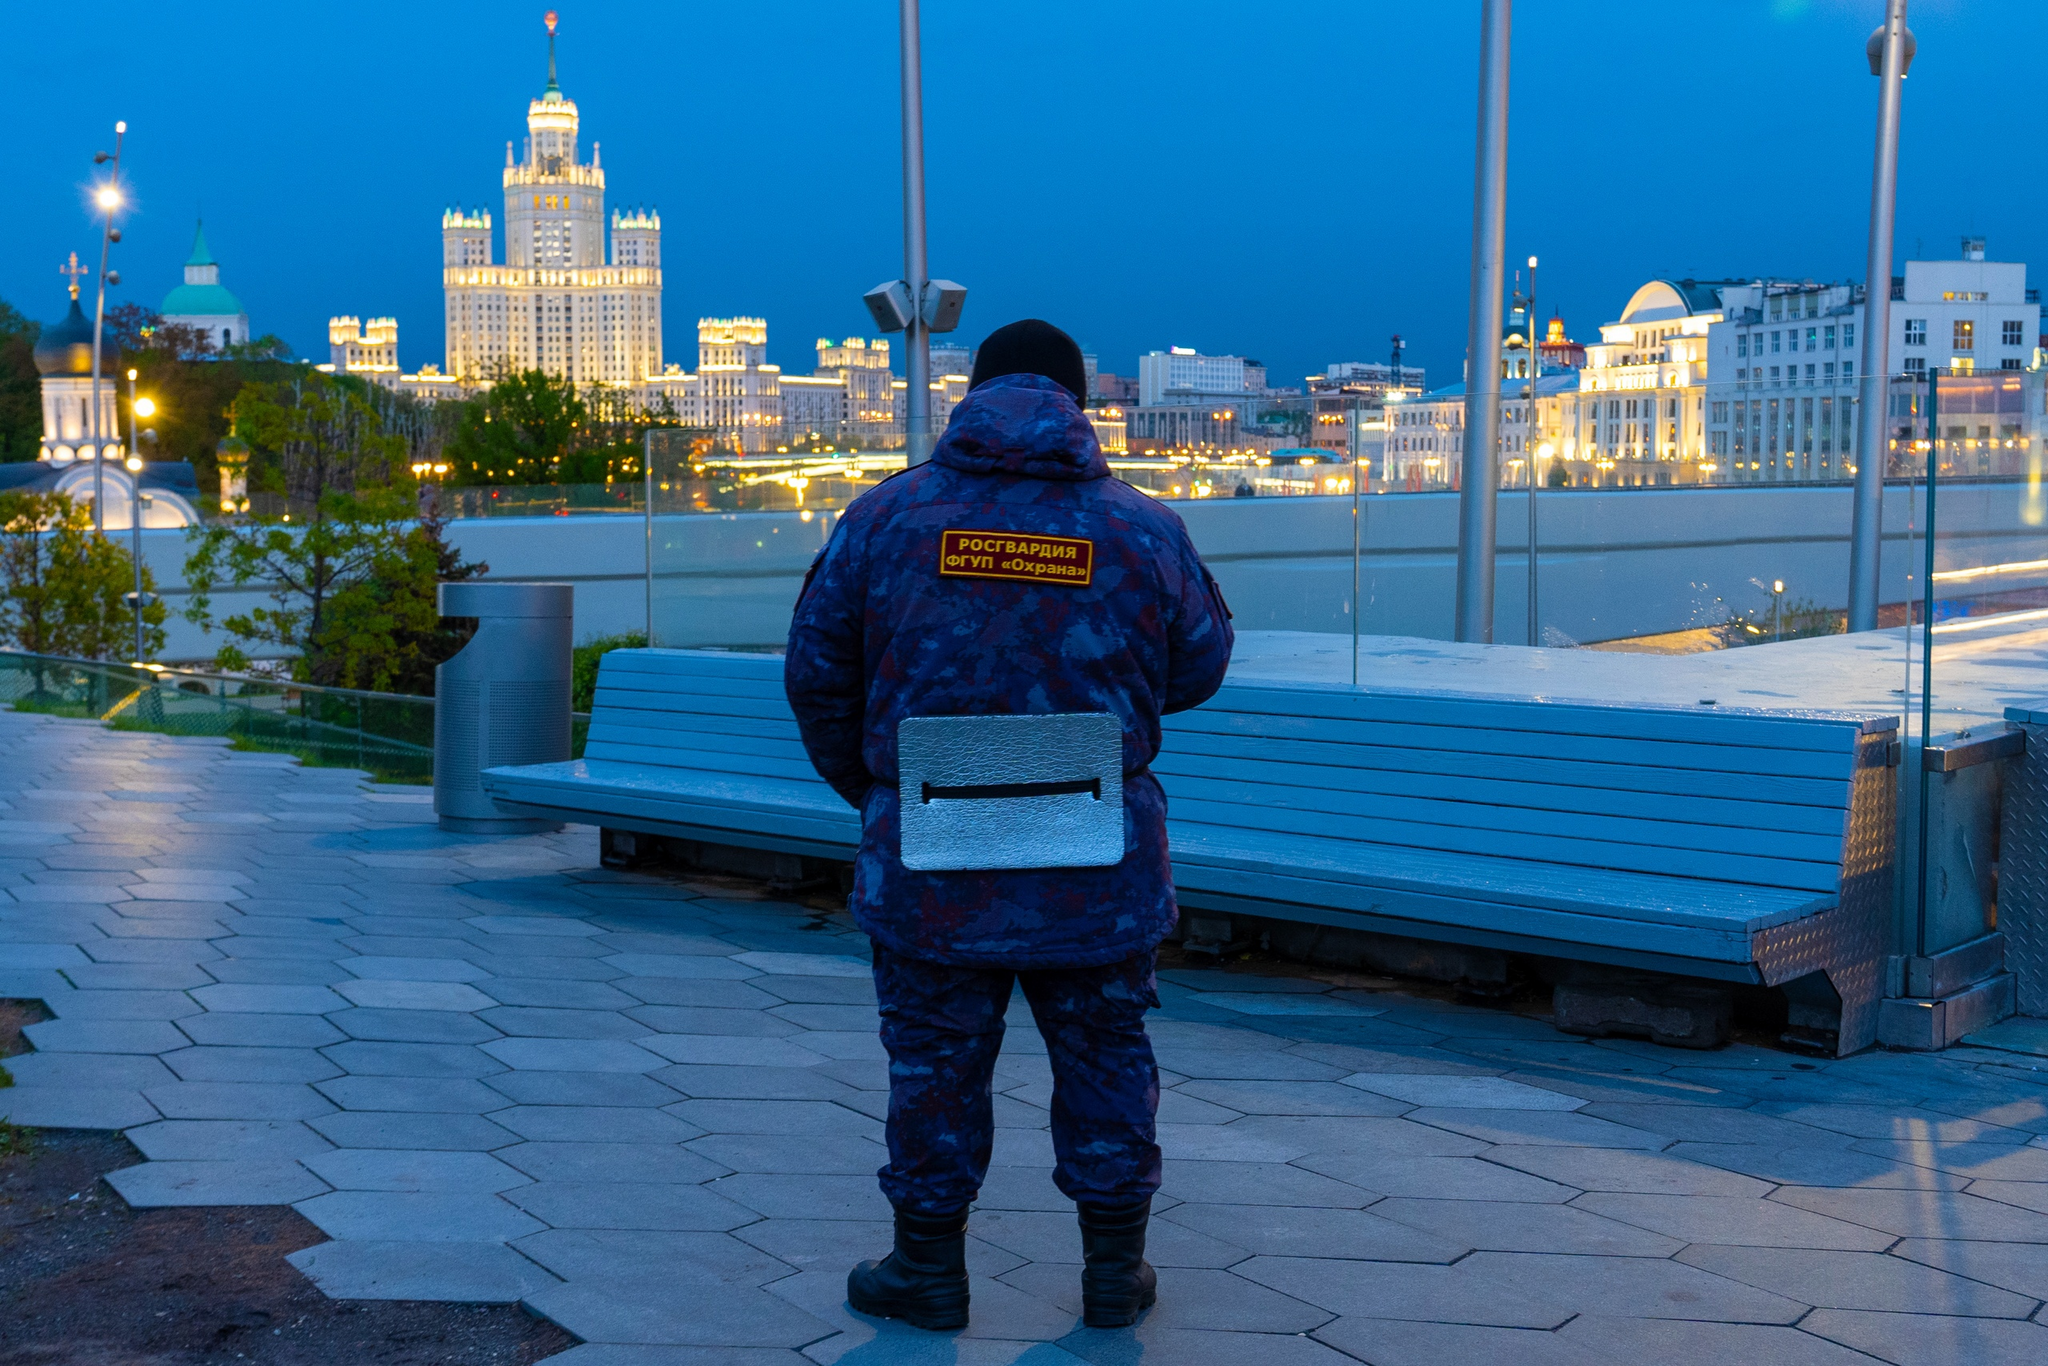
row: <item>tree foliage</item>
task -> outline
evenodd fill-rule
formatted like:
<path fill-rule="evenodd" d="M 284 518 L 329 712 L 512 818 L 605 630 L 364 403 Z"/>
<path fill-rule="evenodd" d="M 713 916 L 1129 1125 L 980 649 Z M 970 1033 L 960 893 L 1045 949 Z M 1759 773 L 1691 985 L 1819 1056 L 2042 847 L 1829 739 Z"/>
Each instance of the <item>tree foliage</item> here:
<path fill-rule="evenodd" d="M 409 480 L 405 440 L 388 432 L 364 382 L 300 370 L 281 380 L 246 383 L 234 400 L 235 432 L 250 444 L 261 463 L 252 462 L 252 487 L 261 487 L 260 474 L 272 474 L 271 484 L 286 496 L 288 508 L 303 520 L 319 521 L 325 514 L 327 495 Z"/>
<path fill-rule="evenodd" d="M 589 412 L 572 383 L 552 377 L 537 369 L 505 375 L 487 392 L 464 405 L 455 435 L 448 449 L 453 481 L 466 484 L 533 484 L 563 482 L 560 471 Z"/>
<path fill-rule="evenodd" d="M 40 327 L 4 301 L 0 301 L 0 462 L 33 461 L 39 453 L 42 428 L 40 378 L 32 353 Z"/>
<path fill-rule="evenodd" d="M 122 368 L 138 370 L 137 391 L 155 400 L 158 411 L 147 424 L 159 433 L 155 459 L 191 462 L 202 489 L 214 487 L 217 479 L 216 447 L 233 429 L 235 402 L 242 389 L 252 382 L 278 383 L 306 371 L 286 361 L 289 349 L 274 337 L 221 350 L 207 332 L 162 322 L 157 315 L 138 309 L 139 318 L 122 320 L 124 334 L 132 332 L 137 349 L 122 348 Z"/>
<path fill-rule="evenodd" d="M 75 502 L 65 493 L 0 492 L 0 638 L 22 651 L 87 659 L 125 658 L 134 647 L 134 560 L 118 541 L 93 532 L 90 504 Z M 163 649 L 166 608 L 154 598 L 154 576 L 143 567 L 145 647 L 150 656 Z"/>
<path fill-rule="evenodd" d="M 443 578 L 466 578 L 486 571 L 487 565 L 466 565 L 441 537 L 439 523 L 419 520 L 409 490 L 376 487 L 324 495 L 318 517 L 296 525 L 271 522 L 193 527 L 187 533 L 194 547 L 184 569 L 192 595 L 187 617 L 208 630 L 221 629 L 230 637 L 215 660 L 221 669 L 247 669 L 252 649 L 289 656 L 294 677 L 307 682 L 380 691 L 431 689 L 432 668 L 461 644 L 440 627 L 436 585 Z M 212 599 L 220 590 L 261 588 L 270 603 L 215 618 Z"/>
<path fill-rule="evenodd" d="M 672 406 L 664 397 L 653 410 L 643 409 L 622 393 L 600 389 L 579 391 L 573 381 L 532 370 L 505 375 L 486 392 L 457 407 L 453 434 L 446 444 L 447 482 L 460 485 L 595 484 L 642 476 L 643 437 L 649 427 L 680 425 Z"/>

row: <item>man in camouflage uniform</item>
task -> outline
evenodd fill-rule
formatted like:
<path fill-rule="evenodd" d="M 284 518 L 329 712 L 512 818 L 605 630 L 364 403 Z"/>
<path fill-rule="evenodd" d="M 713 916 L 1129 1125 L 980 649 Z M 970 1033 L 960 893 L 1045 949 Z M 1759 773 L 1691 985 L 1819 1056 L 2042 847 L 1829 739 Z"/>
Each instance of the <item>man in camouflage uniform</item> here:
<path fill-rule="evenodd" d="M 889 1160 L 878 1178 L 896 1213 L 895 1252 L 850 1274 L 848 1297 L 854 1309 L 945 1329 L 966 1323 L 965 1224 L 991 1156 L 991 1078 L 1014 982 L 1020 983 L 1051 1056 L 1056 1185 L 1077 1202 L 1084 1244 L 1084 1313 L 1091 1326 L 1127 1325 L 1154 1299 L 1154 1275 L 1143 1259 L 1146 1219 L 1161 1173 L 1154 1126 L 1158 1079 L 1142 1013 L 1155 1005 L 1155 947 L 1175 923 L 1161 789 L 1146 769 L 1160 747 L 1160 715 L 1200 705 L 1222 683 L 1233 639 L 1227 609 L 1174 511 L 1112 477 L 1080 404 L 1086 382 L 1079 347 L 1050 324 L 1028 320 L 996 331 L 980 349 L 971 386 L 928 462 L 889 480 L 851 504 L 808 576 L 788 641 L 787 692 L 815 767 L 863 816 L 852 912 L 872 939 L 882 1038 L 890 1057 Z M 1121 721 L 1124 780 L 1124 856 L 1114 866 L 936 871 L 910 870 L 901 860 L 897 727 L 906 717 L 1107 713 Z M 1016 533 L 1088 542 L 1086 577 L 1034 582 L 1017 575 L 939 573 L 946 531 Z"/>

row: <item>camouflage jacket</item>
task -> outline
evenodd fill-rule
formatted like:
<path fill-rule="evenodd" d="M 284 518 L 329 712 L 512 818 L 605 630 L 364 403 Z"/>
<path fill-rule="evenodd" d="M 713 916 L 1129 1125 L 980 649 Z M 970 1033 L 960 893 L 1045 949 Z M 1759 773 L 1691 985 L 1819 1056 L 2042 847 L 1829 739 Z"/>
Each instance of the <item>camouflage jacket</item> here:
<path fill-rule="evenodd" d="M 861 928 L 894 952 L 941 963 L 1039 968 L 1098 966 L 1156 946 L 1177 918 L 1167 856 L 1164 794 L 1146 769 L 1159 750 L 1161 714 L 1199 706 L 1222 684 L 1233 641 L 1227 610 L 1176 513 L 1112 476 L 1085 415 L 1064 388 L 1038 376 L 1016 375 L 985 382 L 957 405 L 930 462 L 886 481 L 851 504 L 806 579 L 788 642 L 785 687 L 818 773 L 863 814 L 852 909 Z M 1125 770 L 1125 856 L 1117 866 L 1031 870 L 912 872 L 899 861 L 897 726 L 904 716 L 1110 712 L 1122 719 Z M 1067 539 L 1063 558 L 1041 555 L 1034 580 L 1004 561 L 1000 577 L 941 573 L 941 558 L 959 545 L 948 533 L 998 532 Z M 1087 542 L 1085 575 L 1077 572 L 1075 542 Z"/>

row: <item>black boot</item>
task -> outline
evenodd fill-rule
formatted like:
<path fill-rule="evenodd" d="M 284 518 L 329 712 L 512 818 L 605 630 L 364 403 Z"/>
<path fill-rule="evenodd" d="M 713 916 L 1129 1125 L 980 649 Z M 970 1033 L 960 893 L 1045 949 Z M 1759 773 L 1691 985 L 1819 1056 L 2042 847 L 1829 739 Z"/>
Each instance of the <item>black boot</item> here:
<path fill-rule="evenodd" d="M 1135 1204 L 1112 1206 L 1082 1204 L 1078 1206 L 1085 1264 L 1082 1277 L 1084 1320 L 1087 1327 L 1110 1328 L 1131 1325 L 1142 1311 L 1155 1303 L 1157 1278 L 1154 1269 L 1143 1259 L 1151 1201 L 1149 1197 Z"/>
<path fill-rule="evenodd" d="M 884 1261 L 862 1261 L 848 1276 L 847 1299 L 852 1308 L 867 1315 L 902 1319 L 922 1329 L 939 1331 L 963 1328 L 968 1321 L 969 1283 L 964 1264 L 967 1210 L 934 1217 L 898 1209 L 895 1215 L 894 1250 Z"/>

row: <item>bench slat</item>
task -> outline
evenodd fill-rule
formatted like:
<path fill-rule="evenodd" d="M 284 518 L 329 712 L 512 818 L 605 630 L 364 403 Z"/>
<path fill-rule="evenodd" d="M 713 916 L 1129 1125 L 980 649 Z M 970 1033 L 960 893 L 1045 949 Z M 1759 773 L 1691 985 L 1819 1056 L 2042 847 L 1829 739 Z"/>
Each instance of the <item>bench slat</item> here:
<path fill-rule="evenodd" d="M 628 740 L 609 739 L 601 743 L 594 739 L 586 744 L 585 757 L 594 760 L 634 764 L 654 772 L 679 771 L 721 772 L 822 784 L 807 758 L 798 755 L 794 757 L 750 751 L 742 747 L 723 749 L 714 744 L 654 746 Z"/>
<path fill-rule="evenodd" d="M 1493 753 L 1565 759 L 1588 764 L 1611 763 L 1715 772 L 1768 774 L 1817 778 L 1844 775 L 1853 755 L 1795 750 L 1533 732 L 1295 716 L 1257 716 L 1246 713 L 1197 709 L 1168 718 L 1165 725 L 1172 731 L 1190 730 L 1268 740 L 1311 739 L 1424 750 Z"/>
<path fill-rule="evenodd" d="M 635 673 L 623 673 L 600 679 L 599 690 L 618 689 L 627 693 L 660 696 L 685 702 L 735 697 L 787 701 L 780 679 Z"/>
<path fill-rule="evenodd" d="M 1291 686 L 1227 683 L 1204 709 L 1359 720 L 1396 721 L 1466 728 L 1517 729 L 1543 733 L 1565 732 L 1605 738 L 1655 739 L 1841 752 L 1853 749 L 1862 734 L 1897 729 L 1898 717 L 1819 711 L 1770 711 L 1635 704 L 1613 705 L 1562 699 L 1352 690 L 1338 686 L 1311 684 Z"/>
<path fill-rule="evenodd" d="M 1274 903 L 1292 903 L 1414 922 L 1407 932 L 1427 940 L 1434 924 L 1553 940 L 1567 957 L 1573 944 L 1590 944 L 1634 952 L 1727 963 L 1748 962 L 1753 956 L 1750 934 L 1734 927 L 1659 924 L 1475 899 L 1465 899 L 1425 890 L 1388 891 L 1337 884 L 1291 874 L 1186 868 L 1175 860 L 1175 883 L 1187 885 L 1186 899 L 1210 909 L 1237 897 L 1258 906 L 1257 914 L 1275 915 Z M 1374 923 L 1375 931 L 1399 933 L 1403 927 Z"/>
<path fill-rule="evenodd" d="M 1837 863 L 1628 844 L 1594 839 L 1525 834 L 1516 830 L 1432 825 L 1395 818 L 1364 820 L 1315 812 L 1268 812 L 1235 804 L 1182 799 L 1177 805 L 1180 816 L 1204 824 L 1275 833 L 1295 831 L 1358 844 L 1361 858 L 1372 856 L 1368 845 L 1419 847 L 1455 853 L 1483 854 L 1540 864 L 1554 864 L 1750 883 L 1761 886 L 1831 892 L 1840 886 L 1840 869 Z"/>
<path fill-rule="evenodd" d="M 1661 795 L 1648 802 L 1641 793 L 1550 783 L 1451 776 L 1398 770 L 1341 768 L 1327 765 L 1280 761 L 1284 756 L 1235 755 L 1227 757 L 1164 752 L 1150 768 L 1172 792 L 1183 782 L 1246 782 L 1280 793 L 1297 791 L 1339 803 L 1357 796 L 1406 800 L 1421 799 L 1505 807 L 1523 810 L 1623 817 L 1745 829 L 1757 826 L 1841 837 L 1847 816 L 1842 807 L 1753 802 L 1698 796 Z M 1346 810 L 1345 804 L 1323 809 Z"/>
<path fill-rule="evenodd" d="M 631 771 L 633 767 L 584 761 L 485 771 L 485 789 L 502 800 L 580 811 L 599 818 L 650 815 L 742 835 L 753 831 L 831 841 L 844 846 L 850 856 L 860 837 L 858 815 L 821 783 L 802 785 L 769 779 L 724 777 L 710 773 L 666 774 L 659 781 Z"/>
<path fill-rule="evenodd" d="M 800 735 L 791 727 L 782 728 L 782 733 L 763 733 L 764 725 L 756 720 L 754 733 L 737 733 L 735 727 L 696 724 L 697 719 L 622 713 L 615 710 L 595 715 L 589 731 L 591 738 L 634 743 L 657 749 L 673 747 L 706 748 L 808 760 Z"/>
<path fill-rule="evenodd" d="M 1370 888 L 1428 891 L 1585 914 L 1598 914 L 1665 924 L 1742 927 L 1747 932 L 1787 922 L 1838 904 L 1833 894 L 1646 873 L 1564 867 L 1489 856 L 1360 844 L 1307 834 L 1259 833 L 1255 840 L 1240 830 L 1194 825 L 1170 818 L 1169 833 L 1174 865 L 1188 868 L 1191 886 L 1206 886 L 1204 868 L 1304 877 Z"/>
<path fill-rule="evenodd" d="M 697 713 L 747 716 L 763 719 L 779 720 L 794 726 L 794 718 L 785 699 L 779 696 L 737 696 L 712 698 L 697 694 L 669 695 L 600 684 L 595 705 L 606 709 L 623 708 L 683 714 Z"/>
<path fill-rule="evenodd" d="M 1761 825 L 1696 824 L 1679 820 L 1664 810 L 1617 815 L 1588 812 L 1559 805 L 1537 807 L 1490 802 L 1355 793 L 1308 786 L 1282 786 L 1263 781 L 1175 777 L 1163 782 L 1172 802 L 1194 801 L 1259 809 L 1273 816 L 1263 824 L 1289 829 L 1293 823 L 1287 813 L 1316 813 L 1355 820 L 1365 838 L 1376 822 L 1390 820 L 1451 829 L 1499 829 L 1537 836 L 1609 841 L 1654 850 L 1665 848 L 1836 863 L 1848 829 L 1846 813 L 1838 813 L 1833 834 L 1808 833 Z"/>
<path fill-rule="evenodd" d="M 656 648 L 610 651 L 600 658 L 601 670 L 682 677 L 771 679 L 779 686 L 783 677 L 784 658 L 779 654 Z"/>
<path fill-rule="evenodd" d="M 1299 739 L 1273 741 L 1175 728 L 1167 732 L 1161 754 L 1153 766 L 1159 771 L 1180 771 L 1205 759 L 1272 763 L 1276 768 L 1300 764 L 1356 773 L 1410 774 L 1426 778 L 1512 781 L 1566 788 L 1668 797 L 1696 795 L 1701 798 L 1842 810 L 1849 806 L 1849 777 L 1809 778 L 1731 774 L 1619 764 L 1591 765 L 1569 760 L 1373 746 Z"/>

